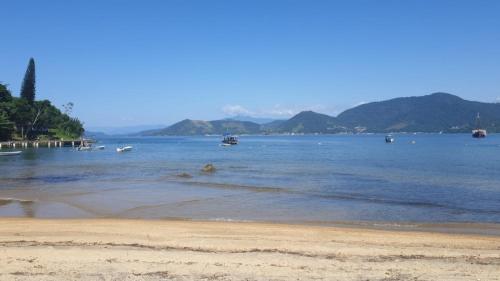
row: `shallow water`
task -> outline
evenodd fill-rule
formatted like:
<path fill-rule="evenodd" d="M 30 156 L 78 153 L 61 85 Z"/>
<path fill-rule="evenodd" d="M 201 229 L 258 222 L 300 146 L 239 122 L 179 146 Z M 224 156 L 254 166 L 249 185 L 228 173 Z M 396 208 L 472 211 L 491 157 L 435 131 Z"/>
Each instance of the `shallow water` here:
<path fill-rule="evenodd" d="M 384 135 L 282 136 L 242 136 L 240 145 L 229 147 L 219 147 L 220 138 L 214 137 L 123 138 L 102 139 L 98 144 L 107 146 L 105 150 L 78 152 L 71 148 L 52 148 L 26 149 L 21 156 L 0 157 L 0 200 L 0 216 L 58 217 L 178 218 L 224 220 L 257 220 L 287 222 L 383 221 L 396 222 L 500 222 L 500 135 L 493 135 L 481 140 L 472 139 L 470 135 L 396 134 L 396 143 L 384 144 Z M 202 173 L 201 168 L 207 163 L 213 163 L 218 170 L 214 173 Z M 114 148 L 123 145 L 133 145 L 133 152 L 117 153 Z M 191 175 L 181 177 L 182 172 Z"/>

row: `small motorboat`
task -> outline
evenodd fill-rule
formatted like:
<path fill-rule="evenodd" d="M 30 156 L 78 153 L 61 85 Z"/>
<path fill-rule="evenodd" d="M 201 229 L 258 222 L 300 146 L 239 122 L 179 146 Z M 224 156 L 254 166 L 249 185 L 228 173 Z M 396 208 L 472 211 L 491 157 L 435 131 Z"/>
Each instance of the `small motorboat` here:
<path fill-rule="evenodd" d="M 225 134 L 223 139 L 222 141 L 222 145 L 227 146 L 231 145 L 235 145 L 238 144 L 238 138 L 235 136 L 229 134 Z"/>
<path fill-rule="evenodd" d="M 104 150 L 105 148 L 105 146 L 103 145 L 101 146 L 97 146 L 96 149 L 99 150 Z"/>
<path fill-rule="evenodd" d="M 21 151 L 8 151 L 6 152 L 0 152 L 0 156 L 12 156 L 19 155 L 23 152 Z"/>
<path fill-rule="evenodd" d="M 80 144 L 77 148 L 78 151 L 91 151 L 92 149 L 92 143 L 87 140 L 88 139 L 83 139 Z"/>
<path fill-rule="evenodd" d="M 385 138 L 385 142 L 388 143 L 393 143 L 394 141 L 394 137 L 393 139 L 392 135 L 387 135 Z"/>
<path fill-rule="evenodd" d="M 80 146 L 76 149 L 79 151 L 88 151 L 92 150 L 92 147 L 90 146 Z"/>
<path fill-rule="evenodd" d="M 131 146 L 127 146 L 123 147 L 120 147 L 115 150 L 118 152 L 122 152 L 131 151 L 133 147 Z"/>

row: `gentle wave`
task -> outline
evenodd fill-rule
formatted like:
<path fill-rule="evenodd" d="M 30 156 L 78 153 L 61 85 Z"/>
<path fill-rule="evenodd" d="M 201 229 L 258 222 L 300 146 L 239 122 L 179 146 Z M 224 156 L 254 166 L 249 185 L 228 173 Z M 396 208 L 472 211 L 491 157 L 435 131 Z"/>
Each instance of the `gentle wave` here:
<path fill-rule="evenodd" d="M 326 199 L 339 200 L 359 201 L 371 203 L 418 207 L 425 208 L 439 208 L 446 209 L 451 211 L 465 213 L 470 212 L 486 214 L 500 214 L 500 209 L 496 210 L 489 210 L 474 208 L 467 208 L 440 203 L 424 201 L 403 200 L 383 198 L 378 198 L 371 196 L 365 196 L 361 194 L 338 193 L 320 194 L 313 192 L 308 192 L 279 187 L 254 186 L 228 183 L 224 183 L 183 180 L 172 180 L 172 182 L 196 186 L 215 188 L 228 189 L 247 190 L 255 192 L 261 192 L 284 193 L 293 194 Z"/>

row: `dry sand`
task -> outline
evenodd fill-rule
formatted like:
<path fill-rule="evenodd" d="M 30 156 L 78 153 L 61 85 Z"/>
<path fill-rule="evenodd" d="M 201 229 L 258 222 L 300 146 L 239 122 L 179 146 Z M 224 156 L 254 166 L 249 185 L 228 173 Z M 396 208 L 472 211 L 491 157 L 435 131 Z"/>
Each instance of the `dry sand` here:
<path fill-rule="evenodd" d="M 422 232 L 404 232 L 354 228 L 252 223 L 97 219 L 52 220 L 19 218 L 1 218 L 0 223 L 0 280 L 500 280 L 500 237 Z"/>

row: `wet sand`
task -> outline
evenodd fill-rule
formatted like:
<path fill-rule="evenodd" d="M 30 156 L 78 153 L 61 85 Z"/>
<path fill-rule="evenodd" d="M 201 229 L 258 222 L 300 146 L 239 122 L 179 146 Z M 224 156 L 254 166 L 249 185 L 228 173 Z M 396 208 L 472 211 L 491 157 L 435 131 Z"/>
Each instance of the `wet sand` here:
<path fill-rule="evenodd" d="M 452 234 L 419 231 L 403 231 L 340 227 L 258 223 L 155 220 L 101 219 L 54 219 L 0 218 L 0 280 L 500 280 L 500 236 Z"/>

